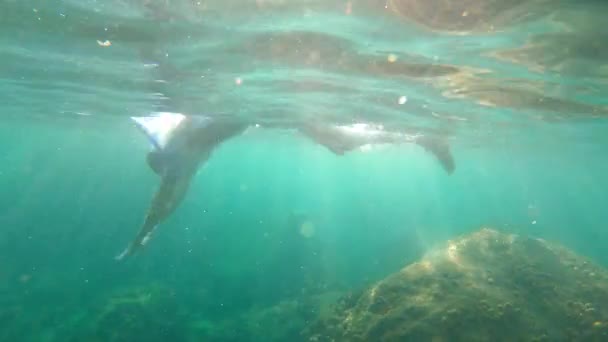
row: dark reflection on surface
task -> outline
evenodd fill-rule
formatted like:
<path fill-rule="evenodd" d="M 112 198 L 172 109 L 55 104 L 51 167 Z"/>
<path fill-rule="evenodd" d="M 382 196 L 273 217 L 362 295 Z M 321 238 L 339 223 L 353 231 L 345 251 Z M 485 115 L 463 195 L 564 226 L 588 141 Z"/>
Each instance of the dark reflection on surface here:
<path fill-rule="evenodd" d="M 470 99 L 483 106 L 490 107 L 499 107 L 526 109 L 551 112 L 576 116 L 583 115 L 597 116 L 602 115 L 608 115 L 608 111 L 602 106 L 586 104 L 569 98 L 552 95 L 550 90 L 559 86 L 547 82 L 531 81 L 520 79 L 510 79 L 486 77 L 481 73 L 462 72 L 451 77 L 437 81 L 437 87 L 446 89 L 443 93 L 444 97 Z"/>
<path fill-rule="evenodd" d="M 270 62 L 277 67 L 283 66 L 316 68 L 321 70 L 352 74 L 364 74 L 369 76 L 406 77 L 434 77 L 443 76 L 457 72 L 458 68 L 454 66 L 436 64 L 430 60 L 426 60 L 422 57 L 413 57 L 398 58 L 389 54 L 370 54 L 359 52 L 354 42 L 329 34 L 317 32 L 293 31 L 277 33 L 265 33 L 259 34 L 244 42 L 239 42 L 223 52 L 227 54 L 246 54 L 257 59 L 262 62 Z"/>
<path fill-rule="evenodd" d="M 524 65 L 538 72 L 552 71 L 574 75 L 588 75 L 608 78 L 608 45 L 604 43 L 608 40 L 608 33 L 600 31 L 594 32 L 565 32 L 534 35 L 523 45 L 517 48 L 500 50 L 495 52 L 495 56 L 500 59 Z"/>
<path fill-rule="evenodd" d="M 462 0 L 458 1 L 444 0 L 390 0 L 386 3 L 395 14 L 431 29 L 447 31 L 484 31 L 491 32 L 510 25 L 528 20 L 538 15 L 534 10 L 550 1 L 544 0 Z"/>

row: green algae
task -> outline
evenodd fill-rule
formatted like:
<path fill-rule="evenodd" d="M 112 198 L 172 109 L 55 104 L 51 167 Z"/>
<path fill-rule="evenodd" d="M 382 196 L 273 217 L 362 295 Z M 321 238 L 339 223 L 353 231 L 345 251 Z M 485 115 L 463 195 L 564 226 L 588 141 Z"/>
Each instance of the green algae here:
<path fill-rule="evenodd" d="M 475 233 L 458 238 L 431 252 L 421 260 L 382 280 L 359 295 L 355 304 L 336 306 L 334 318 L 320 320 L 310 334 L 316 340 L 325 341 L 514 341 L 584 340 L 597 341 L 608 339 L 608 308 L 602 307 L 602 303 L 608 303 L 608 272 L 563 247 L 541 240 L 505 234 L 489 229 L 483 229 Z"/>

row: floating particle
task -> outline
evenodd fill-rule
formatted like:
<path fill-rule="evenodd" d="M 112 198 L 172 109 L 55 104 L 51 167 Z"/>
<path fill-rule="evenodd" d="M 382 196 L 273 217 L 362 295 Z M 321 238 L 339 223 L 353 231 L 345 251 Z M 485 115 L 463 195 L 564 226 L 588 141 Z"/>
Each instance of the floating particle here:
<path fill-rule="evenodd" d="M 399 96 L 398 103 L 399 104 L 401 105 L 406 103 L 407 101 L 407 97 L 405 96 L 401 96 L 400 98 Z"/>
<path fill-rule="evenodd" d="M 368 152 L 372 150 L 373 149 L 373 145 L 371 144 L 366 144 L 364 145 L 363 145 L 359 148 L 361 152 Z"/>
<path fill-rule="evenodd" d="M 239 77 L 238 76 L 235 80 L 235 84 L 237 85 L 241 85 L 242 83 L 242 79 Z"/>
<path fill-rule="evenodd" d="M 314 63 L 318 62 L 320 58 L 320 54 L 319 51 L 311 51 L 309 54 L 308 59 L 308 63 Z"/>
<path fill-rule="evenodd" d="M 221 100 L 220 99 L 219 95 L 215 94 L 210 94 L 207 99 L 208 102 L 212 104 L 217 103 Z"/>
<path fill-rule="evenodd" d="M 462 13 L 462 17 L 467 17 L 468 15 L 468 11 L 463 11 Z"/>
<path fill-rule="evenodd" d="M 534 225 L 538 222 L 535 220 L 533 220 L 532 223 Z"/>
<path fill-rule="evenodd" d="M 389 63 L 393 63 L 397 61 L 397 56 L 394 54 L 389 54 L 387 58 L 387 59 Z"/>
<path fill-rule="evenodd" d="M 306 238 L 309 238 L 315 235 L 315 227 L 313 223 L 308 221 L 302 224 L 299 231 L 302 236 Z"/>
<path fill-rule="evenodd" d="M 98 45 L 104 47 L 108 47 L 112 45 L 110 41 L 108 40 L 103 41 L 97 40 Z"/>
<path fill-rule="evenodd" d="M 349 0 L 349 2 L 347 2 L 345 12 L 346 15 L 350 15 L 352 12 L 352 4 Z"/>

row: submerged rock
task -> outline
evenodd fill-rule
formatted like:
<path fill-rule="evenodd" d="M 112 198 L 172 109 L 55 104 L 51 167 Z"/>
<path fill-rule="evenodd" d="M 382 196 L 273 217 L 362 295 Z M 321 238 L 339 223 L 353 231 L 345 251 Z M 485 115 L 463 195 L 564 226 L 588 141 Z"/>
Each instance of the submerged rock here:
<path fill-rule="evenodd" d="M 458 238 L 429 253 L 419 261 L 408 266 L 357 295 L 344 298 L 336 308 L 334 314 L 321 319 L 310 330 L 310 341 L 588 341 L 608 341 L 608 272 L 563 247 L 541 240 L 506 234 L 490 229 L 483 229 L 475 233 Z"/>
<path fill-rule="evenodd" d="M 101 305 L 92 307 L 84 313 L 76 325 L 71 337 L 62 340 L 75 341 L 106 341 L 110 342 L 135 341 L 187 341 L 187 334 L 185 322 L 171 291 L 161 286 L 149 285 L 149 286 L 125 288 L 114 291 L 109 296 L 104 298 Z"/>
<path fill-rule="evenodd" d="M 324 315 L 325 310 L 338 299 L 339 293 L 329 292 L 322 295 L 308 296 L 302 296 L 297 299 L 289 299 L 267 307 L 255 307 L 237 316 L 227 319 L 211 321 L 203 318 L 192 322 L 190 334 L 193 338 L 189 341 L 206 341 L 229 342 L 245 341 L 254 342 L 305 341 L 302 332 L 310 323 L 315 321 L 317 317 Z"/>

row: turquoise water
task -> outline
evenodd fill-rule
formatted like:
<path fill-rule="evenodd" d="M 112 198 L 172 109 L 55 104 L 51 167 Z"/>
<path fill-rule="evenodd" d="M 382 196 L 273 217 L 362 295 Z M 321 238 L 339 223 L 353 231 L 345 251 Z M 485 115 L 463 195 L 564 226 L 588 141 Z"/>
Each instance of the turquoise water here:
<path fill-rule="evenodd" d="M 244 315 L 294 300 L 355 291 L 398 270 L 438 243 L 485 226 L 555 241 L 603 265 L 608 265 L 606 221 L 608 158 L 604 150 L 608 143 L 608 57 L 604 19 L 608 4 L 601 1 L 418 1 L 414 0 L 364 1 L 185 1 L 3 1 L 0 5 L 0 162 L 0 341 L 200 341 L 258 341 L 306 339 L 295 332 L 314 319 L 318 311 L 306 307 L 287 323 L 271 320 L 247 330 Z M 156 110 L 209 115 L 265 123 L 319 120 L 335 123 L 373 122 L 395 130 L 442 135 L 449 141 L 457 170 L 449 176 L 431 155 L 415 145 L 384 146 L 338 156 L 290 130 L 250 130 L 220 145 L 197 174 L 186 199 L 138 256 L 121 263 L 113 259 L 136 234 L 159 181 L 144 160 L 151 146 L 128 117 L 146 115 Z M 241 329 L 220 327 L 220 322 L 242 322 Z M 116 310 L 123 297 L 136 308 Z M 296 328 L 281 336 L 291 323 Z"/>

